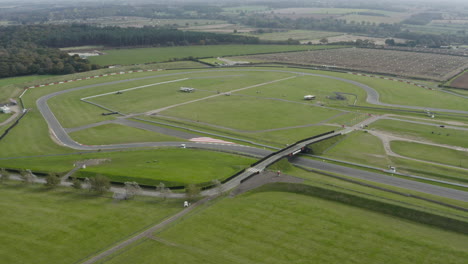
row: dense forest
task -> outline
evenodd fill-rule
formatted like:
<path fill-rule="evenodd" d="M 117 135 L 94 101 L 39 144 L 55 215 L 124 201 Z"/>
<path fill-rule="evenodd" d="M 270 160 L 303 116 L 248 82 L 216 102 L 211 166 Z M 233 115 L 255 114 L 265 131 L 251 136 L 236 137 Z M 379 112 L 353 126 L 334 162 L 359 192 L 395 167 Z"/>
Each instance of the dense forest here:
<path fill-rule="evenodd" d="M 14 41 L 29 42 L 36 44 L 40 46 L 54 47 L 58 48 L 62 47 L 86 45 L 103 45 L 112 47 L 131 46 L 166 46 L 179 45 L 202 44 L 216 44 L 220 43 L 225 44 L 235 43 L 246 44 L 255 44 L 259 42 L 258 38 L 240 35 L 224 34 L 220 34 L 201 32 L 181 31 L 176 29 L 151 27 L 137 28 L 103 27 L 97 27 L 86 25 L 80 25 L 75 24 L 71 25 L 25 25 L 18 26 L 0 27 L 0 45 L 5 46 Z"/>
<path fill-rule="evenodd" d="M 66 53 L 56 49 L 40 47 L 33 43 L 23 42 L 16 42 L 11 45 L 0 47 L 0 77 L 9 77 L 22 75 L 39 74 L 71 74 L 69 73 L 88 71 L 99 67 L 95 65 L 91 65 L 88 61 L 77 56 L 71 56 Z"/>
<path fill-rule="evenodd" d="M 97 27 L 85 25 L 21 25 L 17 26 L 0 27 L 0 77 L 5 77 L 32 74 L 66 74 L 96 69 L 97 65 L 90 65 L 87 60 L 61 52 L 58 48 L 71 46 L 92 45 L 102 45 L 110 47 L 135 46 L 160 46 L 226 44 L 236 43 L 243 44 L 255 44 L 259 42 L 258 38 L 237 35 L 196 32 L 187 32 L 171 29 L 149 27 L 139 28 Z"/>

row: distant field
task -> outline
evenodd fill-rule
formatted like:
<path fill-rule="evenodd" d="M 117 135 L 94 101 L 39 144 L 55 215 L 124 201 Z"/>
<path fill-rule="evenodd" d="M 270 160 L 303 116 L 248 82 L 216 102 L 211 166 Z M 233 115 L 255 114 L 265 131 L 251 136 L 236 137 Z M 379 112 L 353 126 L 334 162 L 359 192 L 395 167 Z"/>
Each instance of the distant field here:
<path fill-rule="evenodd" d="M 394 152 L 403 156 L 414 158 L 416 159 L 429 161 L 464 168 L 468 168 L 468 151 L 460 151 L 446 148 L 427 145 L 423 144 L 399 141 L 391 141 L 391 147 Z"/>
<path fill-rule="evenodd" d="M 360 23 L 363 21 L 366 22 L 379 24 L 380 23 L 384 23 L 388 24 L 399 23 L 405 19 L 408 15 L 403 13 L 395 13 L 395 15 L 391 16 L 373 16 L 365 15 L 353 14 L 340 17 L 340 19 L 344 19 L 349 22 L 354 21 Z"/>
<path fill-rule="evenodd" d="M 227 7 L 223 8 L 224 12 L 234 13 L 247 12 L 252 12 L 265 11 L 269 9 L 268 6 L 258 5 L 240 5 L 242 6 Z"/>
<path fill-rule="evenodd" d="M 460 30 L 466 29 L 466 25 L 452 24 L 445 23 L 443 24 L 431 23 L 427 25 L 404 25 L 403 28 L 408 30 L 414 32 L 429 34 L 454 34 L 458 35 Z"/>
<path fill-rule="evenodd" d="M 334 36 L 341 35 L 341 33 L 334 32 L 320 31 L 298 30 L 288 30 L 290 31 L 258 34 L 254 34 L 252 33 L 243 35 L 257 37 L 262 40 L 278 41 L 291 39 L 304 41 L 307 40 L 315 40 Z"/>
<path fill-rule="evenodd" d="M 31 263 L 44 264 L 77 263 L 87 256 L 110 246 L 145 228 L 149 225 L 157 223 L 179 211 L 181 201 L 172 199 L 165 201 L 156 198 L 152 199 L 116 202 L 108 197 L 94 197 L 73 190 L 69 188 L 49 191 L 42 186 L 26 186 L 22 184 L 11 183 L 7 185 L 0 185 L 0 207 L 3 211 L 0 215 L 0 220 L 4 225 L 0 230 L 0 254 L 2 263 Z"/>
<path fill-rule="evenodd" d="M 129 248 L 122 250 L 101 262 L 108 264 L 133 262 L 142 263 L 253 263 L 415 263 L 422 259 L 426 263 L 464 263 L 468 255 L 464 246 L 468 241 L 468 236 L 451 232 L 359 208 L 306 195 L 277 191 L 248 193 L 239 197 L 223 199 L 199 212 L 190 216 L 161 231 L 154 234 L 155 239 L 145 239 Z"/>
<path fill-rule="evenodd" d="M 131 64 L 138 64 L 168 61 L 174 59 L 181 59 L 190 57 L 197 58 L 210 57 L 231 56 L 262 53 L 269 53 L 293 51 L 309 50 L 314 48 L 308 46 L 296 45 L 213 45 L 211 46 L 170 47 L 156 48 L 124 49 L 105 50 L 106 55 L 89 57 L 89 60 L 93 63 L 101 65 L 105 65 L 120 64 L 124 65 Z"/>
<path fill-rule="evenodd" d="M 458 88 L 467 89 L 468 89 L 468 71 L 464 72 L 464 73 L 457 77 L 452 81 L 451 80 L 450 86 Z"/>
<path fill-rule="evenodd" d="M 261 60 L 269 62 L 282 62 L 306 65 L 315 65 L 359 70 L 369 72 L 383 73 L 422 78 L 438 80 L 445 80 L 450 78 L 461 70 L 468 66 L 468 58 L 436 54 L 384 50 L 353 48 L 348 48 L 346 49 L 335 49 L 316 51 L 310 51 L 290 53 L 282 53 L 246 56 L 241 58 L 248 61 L 251 58 L 257 60 Z"/>
<path fill-rule="evenodd" d="M 363 9 L 341 8 L 285 8 L 283 9 L 278 9 L 274 10 L 275 15 L 276 14 L 286 14 L 290 13 L 301 14 L 339 14 L 339 15 L 351 13 L 362 12 L 368 12 L 372 10 L 367 9 Z"/>
<path fill-rule="evenodd" d="M 85 20 L 79 19 L 69 19 L 57 21 L 48 22 L 54 24 L 69 24 L 76 23 L 93 25 L 104 26 L 129 27 L 136 27 L 138 28 L 146 26 L 165 26 L 167 25 L 179 27 L 184 27 L 192 25 L 197 25 L 214 24 L 225 23 L 225 21 L 218 20 L 198 19 L 155 19 L 143 17 L 127 16 L 106 16 L 108 17 L 90 18 Z"/>

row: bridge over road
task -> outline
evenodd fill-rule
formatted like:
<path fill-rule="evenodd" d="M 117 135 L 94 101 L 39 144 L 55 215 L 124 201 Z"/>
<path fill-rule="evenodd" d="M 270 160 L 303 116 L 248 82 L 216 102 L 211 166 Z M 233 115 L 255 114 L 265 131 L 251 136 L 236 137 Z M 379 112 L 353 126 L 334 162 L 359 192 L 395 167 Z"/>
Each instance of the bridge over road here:
<path fill-rule="evenodd" d="M 234 175 L 227 179 L 223 181 L 222 191 L 227 191 L 232 189 L 238 186 L 245 180 L 252 176 L 257 174 L 272 164 L 285 157 L 292 156 L 304 151 L 308 145 L 334 137 L 342 134 L 348 132 L 338 131 L 340 132 L 331 131 L 299 141 L 294 144 L 287 147 L 271 154 L 265 157 L 253 164 L 247 169 L 238 174 Z M 209 190 L 203 191 L 201 195 L 208 196 L 218 194 L 218 190 L 210 189 Z"/>

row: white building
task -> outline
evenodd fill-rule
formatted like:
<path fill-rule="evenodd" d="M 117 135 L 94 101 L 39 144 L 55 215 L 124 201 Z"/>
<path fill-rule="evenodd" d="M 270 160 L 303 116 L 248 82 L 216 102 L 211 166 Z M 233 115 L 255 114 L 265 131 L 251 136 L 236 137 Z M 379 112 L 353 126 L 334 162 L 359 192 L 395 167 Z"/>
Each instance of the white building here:
<path fill-rule="evenodd" d="M 311 100 L 315 99 L 315 95 L 305 95 L 304 98 L 304 100 Z"/>
<path fill-rule="evenodd" d="M 0 108 L 0 112 L 2 112 L 6 114 L 12 113 L 11 112 L 11 110 L 8 106 L 4 105 L 6 106 L 1 106 Z"/>

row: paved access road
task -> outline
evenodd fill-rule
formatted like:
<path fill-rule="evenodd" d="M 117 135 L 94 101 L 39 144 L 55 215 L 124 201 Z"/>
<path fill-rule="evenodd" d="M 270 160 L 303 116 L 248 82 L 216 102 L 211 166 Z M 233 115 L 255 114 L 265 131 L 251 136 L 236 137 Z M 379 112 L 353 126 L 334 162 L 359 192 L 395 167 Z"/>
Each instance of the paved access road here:
<path fill-rule="evenodd" d="M 368 94 L 367 101 L 375 104 L 416 109 L 429 109 L 433 111 L 447 112 L 468 114 L 468 111 L 463 111 L 440 109 L 437 110 L 428 108 L 416 107 L 410 107 L 399 105 L 380 104 L 379 99 L 379 95 L 374 89 L 366 85 L 353 81 L 337 77 L 324 75 L 282 70 L 265 70 L 241 69 L 225 70 L 218 69 L 216 70 L 205 70 L 174 73 L 130 79 L 97 84 L 84 86 L 61 91 L 49 94 L 38 99 L 36 103 L 39 110 L 44 117 L 48 124 L 50 129 L 59 142 L 68 147 L 79 150 L 96 150 L 133 148 L 146 147 L 176 147 L 184 144 L 189 148 L 200 148 L 214 150 L 227 151 L 250 155 L 258 157 L 263 157 L 271 153 L 269 150 L 258 148 L 239 145 L 225 144 L 194 143 L 188 142 L 160 142 L 121 144 L 109 145 L 94 145 L 92 146 L 80 144 L 71 139 L 52 112 L 46 102 L 51 98 L 62 94 L 74 91 L 107 85 L 168 76 L 172 76 L 192 73 L 209 72 L 244 71 L 278 72 L 321 77 L 334 79 L 353 84 L 363 88 Z M 306 159 L 298 159 L 299 164 L 306 166 L 353 177 L 395 186 L 463 201 L 468 201 L 468 193 L 461 191 L 413 181 L 350 168 L 333 164 Z M 236 187 L 239 182 L 236 180 L 226 185 L 226 189 Z"/>

